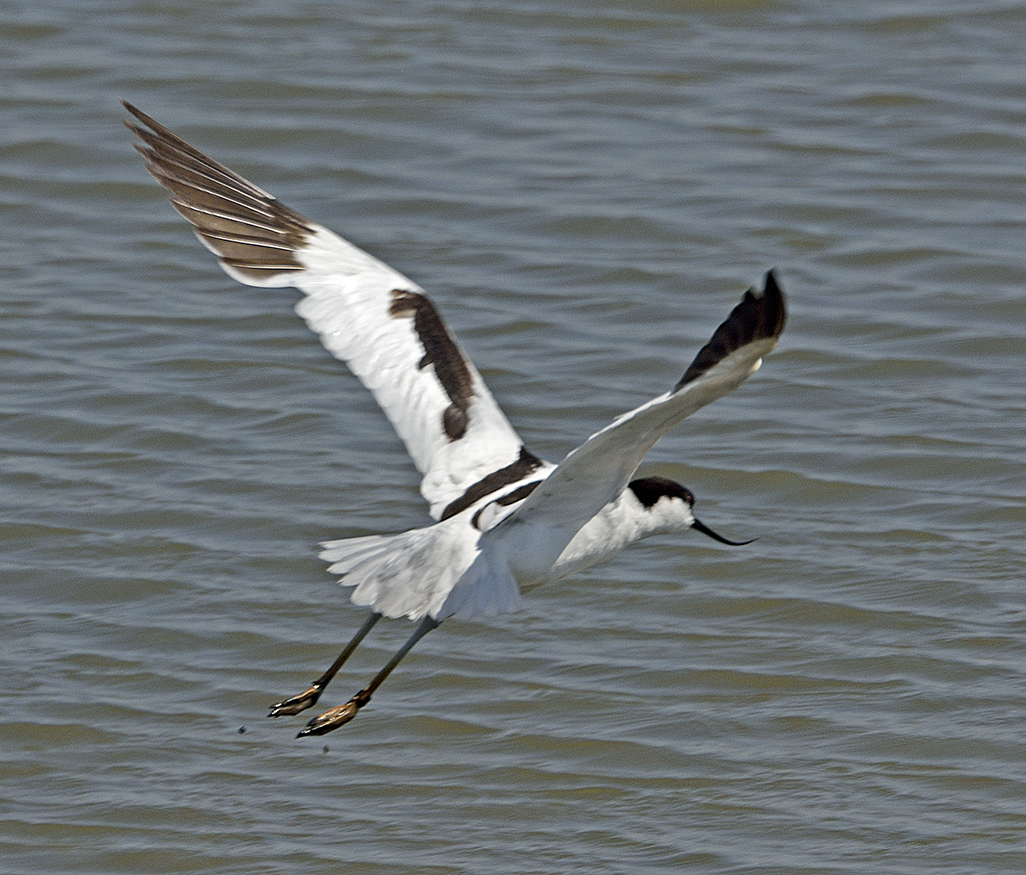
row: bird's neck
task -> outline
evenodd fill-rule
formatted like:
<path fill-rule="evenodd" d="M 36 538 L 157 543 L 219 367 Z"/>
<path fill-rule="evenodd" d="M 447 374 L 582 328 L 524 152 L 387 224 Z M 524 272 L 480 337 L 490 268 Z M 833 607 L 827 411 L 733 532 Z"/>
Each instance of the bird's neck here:
<path fill-rule="evenodd" d="M 553 567 L 551 579 L 556 580 L 610 558 L 631 544 L 651 535 L 684 530 L 688 527 L 685 522 L 644 507 L 628 490 L 607 505 L 579 531 L 564 550 Z"/>

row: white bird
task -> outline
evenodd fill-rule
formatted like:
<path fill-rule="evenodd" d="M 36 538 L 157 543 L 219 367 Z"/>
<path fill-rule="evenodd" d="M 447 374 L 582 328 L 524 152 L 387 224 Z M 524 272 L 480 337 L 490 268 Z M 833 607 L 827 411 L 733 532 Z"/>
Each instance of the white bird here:
<path fill-rule="evenodd" d="M 292 715 L 310 707 L 381 616 L 421 620 L 412 636 L 372 681 L 349 701 L 310 720 L 299 736 L 324 734 L 350 721 L 418 639 L 447 619 L 517 611 L 521 594 L 611 557 L 630 544 L 652 534 L 695 529 L 725 544 L 740 545 L 718 535 L 693 517 L 694 496 L 684 486 L 658 476 L 631 480 L 643 457 L 668 430 L 701 407 L 741 385 L 774 347 L 785 323 L 784 296 L 771 270 L 760 293 L 750 288 L 672 389 L 614 420 L 555 465 L 530 454 L 421 289 L 403 275 L 322 226 L 304 218 L 261 189 L 210 158 L 131 105 L 122 103 L 140 124 L 126 121 L 153 177 L 169 192 L 171 202 L 230 276 L 247 285 L 265 287 L 294 286 L 306 294 L 295 309 L 331 353 L 346 364 L 376 398 L 423 476 L 421 490 L 437 523 L 406 532 L 325 542 L 321 556 L 352 590 L 353 603 L 371 608 L 371 614 L 331 667 L 307 690 L 272 706 L 271 716 Z"/>

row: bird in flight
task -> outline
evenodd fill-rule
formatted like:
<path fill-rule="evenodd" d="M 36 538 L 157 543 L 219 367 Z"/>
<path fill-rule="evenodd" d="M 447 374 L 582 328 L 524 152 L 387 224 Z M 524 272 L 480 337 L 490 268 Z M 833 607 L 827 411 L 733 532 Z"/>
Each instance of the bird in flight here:
<path fill-rule="evenodd" d="M 370 608 L 370 615 L 332 666 L 306 690 L 271 706 L 270 716 L 294 715 L 314 705 L 342 665 L 381 617 L 420 620 L 413 634 L 368 685 L 347 702 L 312 718 L 298 736 L 322 735 L 349 722 L 412 647 L 445 619 L 517 611 L 521 594 L 609 558 L 633 542 L 654 534 L 694 529 L 722 543 L 740 547 L 706 527 L 693 514 L 694 497 L 686 487 L 662 477 L 631 478 L 647 453 L 669 429 L 709 402 L 740 386 L 774 347 L 785 323 L 785 298 L 772 270 L 766 274 L 761 292 L 750 288 L 670 390 L 615 419 L 554 465 L 528 451 L 422 289 L 400 273 L 319 224 L 311 222 L 247 180 L 212 159 L 127 102 L 122 102 L 135 121 L 126 121 L 150 174 L 167 190 L 173 208 L 192 224 L 194 232 L 232 278 L 255 287 L 295 287 L 306 295 L 295 308 L 331 354 L 345 363 L 374 395 L 423 476 L 421 489 L 435 524 L 399 533 L 324 542 L 321 556 L 352 591 L 352 603 Z"/>

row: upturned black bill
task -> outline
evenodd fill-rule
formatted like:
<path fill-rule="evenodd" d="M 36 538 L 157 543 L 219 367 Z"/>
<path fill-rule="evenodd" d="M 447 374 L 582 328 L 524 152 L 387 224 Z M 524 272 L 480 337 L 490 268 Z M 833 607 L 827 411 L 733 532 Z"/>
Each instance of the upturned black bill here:
<path fill-rule="evenodd" d="M 692 524 L 692 528 L 723 544 L 731 546 L 741 546 L 752 543 L 755 539 L 738 542 L 729 540 L 718 534 L 702 523 L 696 518 Z"/>

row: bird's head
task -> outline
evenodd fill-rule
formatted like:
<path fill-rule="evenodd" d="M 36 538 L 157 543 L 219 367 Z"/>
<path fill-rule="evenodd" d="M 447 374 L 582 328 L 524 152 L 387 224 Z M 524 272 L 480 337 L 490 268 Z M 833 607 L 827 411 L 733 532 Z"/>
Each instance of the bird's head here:
<path fill-rule="evenodd" d="M 740 542 L 728 540 L 715 532 L 702 523 L 693 515 L 694 495 L 684 486 L 674 481 L 660 477 L 646 477 L 630 482 L 629 489 L 647 513 L 653 515 L 650 519 L 651 531 L 681 531 L 691 528 L 721 543 L 731 546 L 741 546 L 752 542 L 751 540 Z"/>

